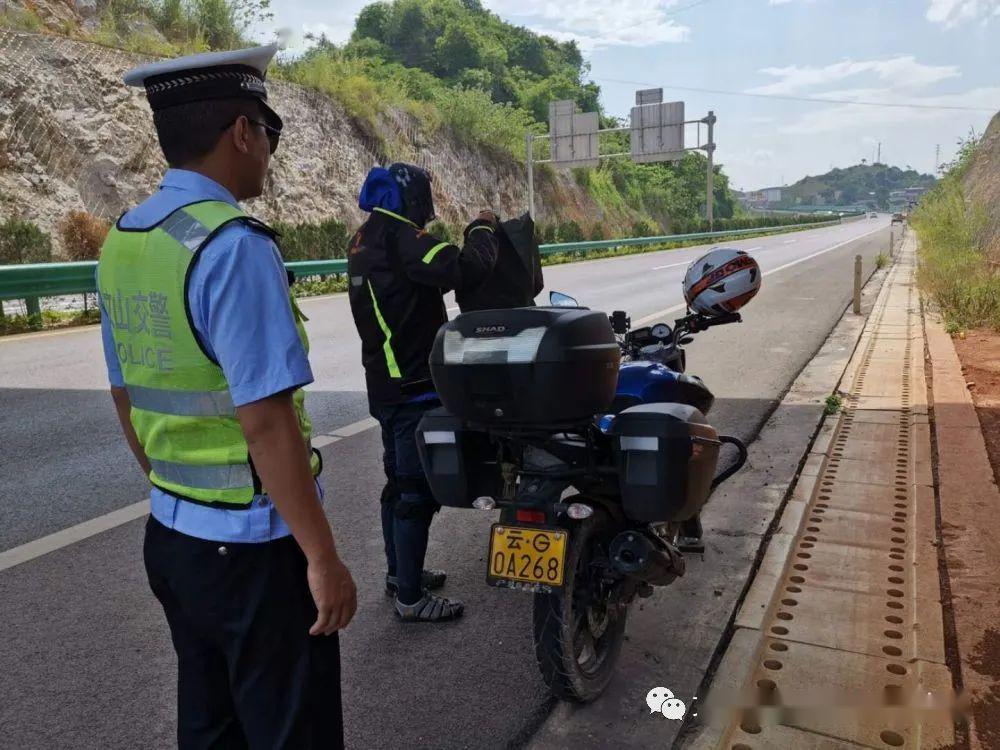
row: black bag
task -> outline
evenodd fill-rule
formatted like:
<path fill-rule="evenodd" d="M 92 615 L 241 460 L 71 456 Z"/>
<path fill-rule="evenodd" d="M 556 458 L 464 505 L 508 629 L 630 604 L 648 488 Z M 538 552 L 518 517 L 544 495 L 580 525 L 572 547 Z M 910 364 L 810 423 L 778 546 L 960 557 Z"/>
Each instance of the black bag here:
<path fill-rule="evenodd" d="M 492 274 L 481 284 L 471 289 L 456 292 L 456 299 L 462 312 L 490 309 L 504 309 L 534 306 L 534 298 L 540 293 L 544 286 L 539 249 L 534 234 L 534 222 L 527 213 L 519 217 L 500 223 L 496 234 L 499 245 L 497 261 Z"/>

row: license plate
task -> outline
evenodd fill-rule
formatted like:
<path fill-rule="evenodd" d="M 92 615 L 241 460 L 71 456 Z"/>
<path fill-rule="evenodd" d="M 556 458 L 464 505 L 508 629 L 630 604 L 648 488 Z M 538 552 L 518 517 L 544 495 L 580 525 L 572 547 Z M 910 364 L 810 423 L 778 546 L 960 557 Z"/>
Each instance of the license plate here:
<path fill-rule="evenodd" d="M 494 586 L 535 591 L 562 587 L 568 534 L 565 529 L 525 527 L 495 524 L 491 527 L 491 538 L 487 582 Z"/>

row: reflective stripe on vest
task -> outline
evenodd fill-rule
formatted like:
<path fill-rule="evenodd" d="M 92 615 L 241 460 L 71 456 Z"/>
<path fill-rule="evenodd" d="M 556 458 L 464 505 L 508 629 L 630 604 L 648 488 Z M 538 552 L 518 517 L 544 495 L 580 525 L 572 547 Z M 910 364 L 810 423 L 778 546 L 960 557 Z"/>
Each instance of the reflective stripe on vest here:
<path fill-rule="evenodd" d="M 233 464 L 197 466 L 170 462 L 158 459 L 149 459 L 154 472 L 161 478 L 170 482 L 188 487 L 209 490 L 223 490 L 253 487 L 253 477 L 249 464 Z"/>
<path fill-rule="evenodd" d="M 158 227 L 194 254 L 211 233 L 212 229 L 206 226 L 193 216 L 182 209 L 170 215 Z"/>
<path fill-rule="evenodd" d="M 229 391 L 180 391 L 133 385 L 126 385 L 132 407 L 148 411 L 181 416 L 234 416 L 236 411 Z"/>
<path fill-rule="evenodd" d="M 151 464 L 150 481 L 174 496 L 229 508 L 249 508 L 255 494 L 263 490 L 251 467 L 249 451 L 223 370 L 205 354 L 191 325 L 186 296 L 186 279 L 198 251 L 223 225 L 246 216 L 227 202 L 207 201 L 180 208 L 156 226 L 142 232 L 113 228 L 103 246 L 98 269 L 99 292 L 131 403 L 131 422 Z M 304 408 L 304 395 L 300 388 L 293 395 L 293 402 L 305 445 L 310 445 L 311 427 Z M 291 296 L 288 300 L 302 343 L 308 352 L 308 340 Z M 319 456 L 310 455 L 314 475 L 320 470 Z"/>

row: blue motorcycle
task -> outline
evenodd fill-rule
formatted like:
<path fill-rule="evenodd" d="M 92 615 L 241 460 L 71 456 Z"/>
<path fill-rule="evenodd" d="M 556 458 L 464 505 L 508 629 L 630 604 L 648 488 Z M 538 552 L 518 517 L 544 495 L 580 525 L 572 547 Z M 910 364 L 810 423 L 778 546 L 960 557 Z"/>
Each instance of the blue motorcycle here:
<path fill-rule="evenodd" d="M 737 438 L 719 435 L 705 420 L 715 397 L 699 378 L 686 374 L 684 345 L 708 328 L 741 321 L 738 312 L 713 316 L 690 314 L 674 323 L 632 329 L 626 312 L 603 313 L 579 307 L 573 298 L 553 292 L 550 306 L 464 313 L 440 329 L 431 357 L 431 370 L 443 407 L 426 415 L 417 432 L 419 451 L 432 492 L 441 505 L 501 512 L 492 526 L 486 580 L 489 585 L 534 593 L 533 624 L 536 658 L 544 680 L 557 697 L 582 703 L 596 699 L 607 686 L 623 643 L 629 606 L 637 598 L 647 597 L 685 572 L 684 551 L 701 551 L 699 515 L 712 490 L 743 467 L 747 449 Z M 728 443 L 737 449 L 737 461 L 717 475 L 720 449 Z"/>

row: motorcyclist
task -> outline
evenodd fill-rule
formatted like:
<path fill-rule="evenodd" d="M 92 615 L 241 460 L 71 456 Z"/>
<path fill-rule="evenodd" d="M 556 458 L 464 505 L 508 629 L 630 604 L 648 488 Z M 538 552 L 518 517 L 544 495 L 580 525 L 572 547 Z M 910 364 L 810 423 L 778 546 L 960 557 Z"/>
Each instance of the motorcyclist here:
<path fill-rule="evenodd" d="M 485 210 L 465 228 L 463 249 L 430 235 L 424 227 L 435 217 L 430 174 L 420 167 L 396 162 L 388 168 L 372 168 L 360 192 L 359 206 L 371 214 L 348 243 L 349 296 L 354 320 L 362 342 L 362 354 L 371 414 L 381 425 L 387 483 L 382 493 L 381 517 L 387 562 L 386 593 L 395 596 L 395 613 L 405 621 L 444 621 L 462 615 L 463 603 L 431 593 L 445 582 L 444 572 L 423 569 L 431 519 L 439 507 L 429 489 L 416 449 L 415 430 L 424 413 L 438 404 L 427 361 L 438 329 L 448 319 L 442 294 L 480 284 L 491 274 L 497 259 L 496 216 Z"/>

